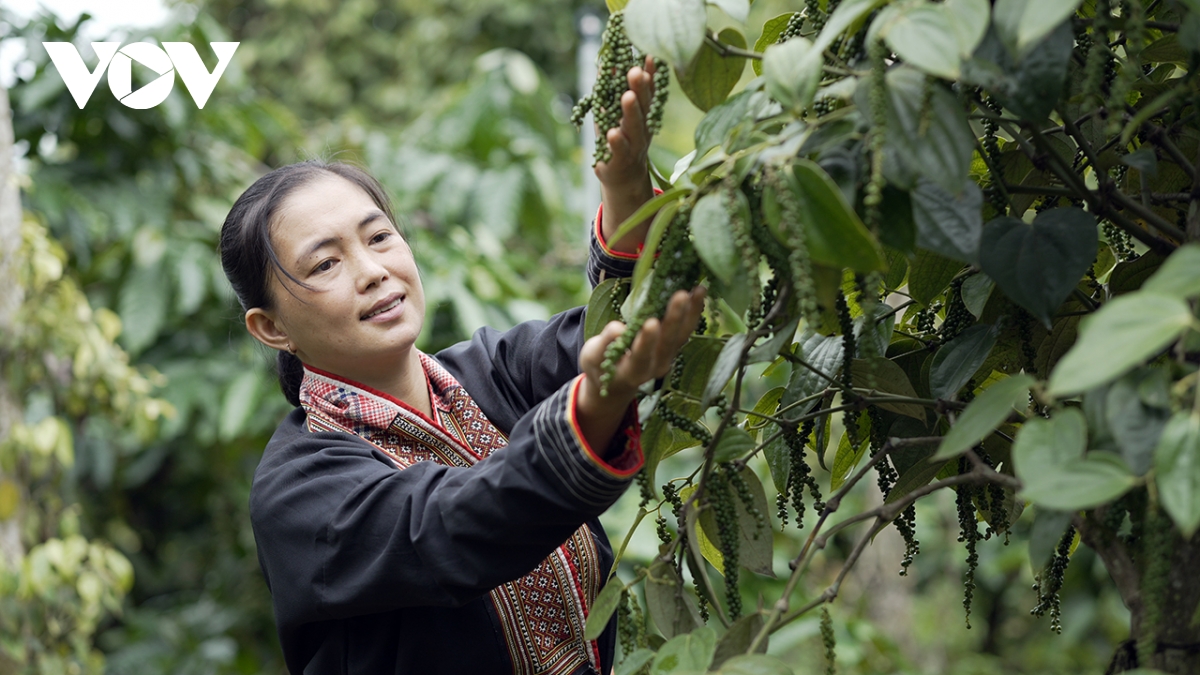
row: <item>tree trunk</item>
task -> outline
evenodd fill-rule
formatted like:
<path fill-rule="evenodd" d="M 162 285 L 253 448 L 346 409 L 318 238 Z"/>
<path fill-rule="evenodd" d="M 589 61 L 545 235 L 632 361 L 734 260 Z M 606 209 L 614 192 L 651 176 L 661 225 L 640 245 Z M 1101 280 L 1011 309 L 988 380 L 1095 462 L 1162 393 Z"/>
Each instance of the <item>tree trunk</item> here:
<path fill-rule="evenodd" d="M 1105 675 L 1113 675 L 1138 668 L 1152 668 L 1174 675 L 1195 675 L 1200 673 L 1200 534 L 1186 541 L 1171 524 L 1163 545 L 1153 545 L 1160 550 L 1146 550 L 1150 537 L 1143 536 L 1128 548 L 1110 533 L 1106 533 L 1098 526 L 1103 519 L 1103 507 L 1074 521 L 1085 543 L 1101 557 L 1131 614 L 1130 639 L 1118 646 Z M 1166 579 L 1154 578 L 1146 571 L 1148 566 L 1166 570 Z M 1169 565 L 1154 565 L 1161 555 L 1169 556 Z"/>
<path fill-rule="evenodd" d="M 1153 668 L 1172 674 L 1200 674 L 1200 585 L 1200 536 L 1194 536 L 1187 542 L 1176 532 L 1172 531 L 1170 551 L 1171 561 L 1165 592 L 1160 600 L 1161 617 L 1157 624 L 1157 636 L 1151 635 L 1157 644 L 1148 659 L 1139 651 L 1139 666 Z M 1142 611 L 1132 613 L 1131 637 L 1140 644 L 1150 628 L 1145 625 L 1147 612 L 1144 606 Z M 1151 599 L 1143 599 L 1143 606 L 1156 602 Z"/>
<path fill-rule="evenodd" d="M 18 281 L 18 256 L 21 246 L 21 209 L 13 153 L 14 138 L 8 97 L 5 89 L 0 86 L 0 335 L 12 334 L 17 310 L 23 300 L 23 291 Z M 24 557 L 24 551 L 20 538 L 20 507 L 16 512 L 0 522 L 0 563 L 12 564 Z M 0 439 L 7 437 L 13 425 L 20 420 L 20 403 L 0 378 Z M 0 483 L 6 479 L 0 470 Z"/>

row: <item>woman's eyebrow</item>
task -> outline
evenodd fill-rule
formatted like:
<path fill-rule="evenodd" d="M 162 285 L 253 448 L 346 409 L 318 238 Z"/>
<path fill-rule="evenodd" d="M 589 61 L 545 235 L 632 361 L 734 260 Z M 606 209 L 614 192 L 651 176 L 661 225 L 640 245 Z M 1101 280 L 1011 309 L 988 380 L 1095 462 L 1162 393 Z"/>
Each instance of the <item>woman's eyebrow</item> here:
<path fill-rule="evenodd" d="M 357 229 L 360 229 L 372 223 L 385 215 L 381 210 L 374 210 L 366 215 L 357 225 Z"/>
<path fill-rule="evenodd" d="M 328 237 L 317 242 L 310 247 L 296 259 L 297 264 L 301 263 L 305 260 L 310 257 L 323 247 L 334 244 L 338 241 L 338 237 Z M 385 216 L 383 212 L 379 210 L 370 211 L 357 225 L 355 230 L 360 229 Z"/>

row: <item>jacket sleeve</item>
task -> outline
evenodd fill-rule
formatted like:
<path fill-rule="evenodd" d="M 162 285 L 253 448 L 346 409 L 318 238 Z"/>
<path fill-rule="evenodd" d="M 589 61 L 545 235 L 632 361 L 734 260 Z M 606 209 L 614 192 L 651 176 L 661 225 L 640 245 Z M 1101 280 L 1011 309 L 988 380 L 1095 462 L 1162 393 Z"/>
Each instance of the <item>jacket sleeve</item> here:
<path fill-rule="evenodd" d="M 450 467 L 425 461 L 398 471 L 384 454 L 356 436 L 337 433 L 310 433 L 303 428 L 303 411 L 294 411 L 273 437 L 255 478 L 251 496 L 251 515 L 261 563 L 271 590 L 281 633 L 297 630 L 305 624 L 408 607 L 460 605 L 530 571 L 584 522 L 600 514 L 620 496 L 643 461 L 635 434 L 613 441 L 622 445 L 606 462 L 581 437 L 573 413 L 578 378 L 559 389 L 518 422 L 507 446 L 470 468 Z"/>

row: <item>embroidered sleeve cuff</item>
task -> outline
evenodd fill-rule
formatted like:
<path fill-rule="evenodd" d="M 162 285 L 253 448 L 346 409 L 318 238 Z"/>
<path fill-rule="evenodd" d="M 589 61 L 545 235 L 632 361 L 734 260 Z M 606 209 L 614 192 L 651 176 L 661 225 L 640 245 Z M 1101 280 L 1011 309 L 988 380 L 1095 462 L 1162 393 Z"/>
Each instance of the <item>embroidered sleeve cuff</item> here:
<path fill-rule="evenodd" d="M 577 419 L 577 403 L 578 391 L 584 376 L 577 376 L 570 385 L 569 405 L 566 411 L 573 431 L 586 456 L 596 465 L 615 477 L 624 479 L 632 477 L 643 465 L 643 455 L 640 444 L 640 428 L 638 424 L 636 405 L 632 403 L 627 410 L 620 427 L 603 453 L 598 453 L 592 448 L 583 435 Z"/>
<path fill-rule="evenodd" d="M 609 447 L 600 453 L 588 445 L 580 432 L 576 416 L 576 398 L 578 388 L 582 380 L 580 375 L 540 405 L 533 421 L 535 437 L 539 439 L 538 448 L 567 490 L 583 503 L 599 512 L 611 505 L 625 490 L 632 478 L 644 463 L 635 406 L 631 406 L 622 429 L 618 431 Z"/>
<path fill-rule="evenodd" d="M 603 204 L 601 204 L 597 211 L 591 232 L 591 240 L 587 267 L 588 277 L 593 287 L 608 278 L 624 278 L 632 276 L 633 271 L 640 254 L 640 246 L 637 254 L 611 250 L 604 238 L 602 228 Z M 662 193 L 662 189 L 654 188 L 656 195 Z"/>
<path fill-rule="evenodd" d="M 633 253 L 618 251 L 611 249 L 604 237 L 602 228 L 603 218 L 603 203 L 598 208 L 596 216 L 593 222 L 594 228 L 594 235 L 601 248 L 602 252 L 608 256 L 623 259 L 637 259 L 641 252 L 643 246 L 639 244 L 637 253 Z M 656 190 L 656 194 L 662 191 Z"/>

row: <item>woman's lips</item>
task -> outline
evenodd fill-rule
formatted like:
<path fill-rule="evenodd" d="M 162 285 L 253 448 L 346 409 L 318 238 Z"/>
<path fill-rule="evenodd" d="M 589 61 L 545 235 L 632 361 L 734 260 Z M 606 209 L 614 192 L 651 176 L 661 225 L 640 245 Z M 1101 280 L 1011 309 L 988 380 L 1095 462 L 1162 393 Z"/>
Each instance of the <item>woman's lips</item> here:
<path fill-rule="evenodd" d="M 405 296 L 397 294 L 384 300 L 379 303 L 369 312 L 360 319 L 364 321 L 379 322 L 384 322 L 393 320 L 399 317 L 403 314 L 405 305 Z"/>

